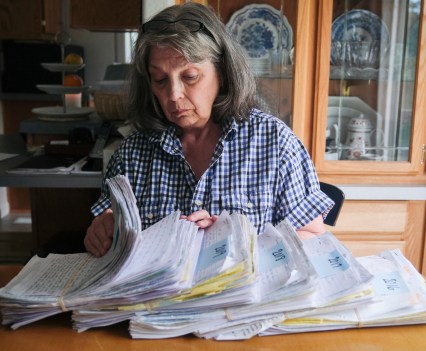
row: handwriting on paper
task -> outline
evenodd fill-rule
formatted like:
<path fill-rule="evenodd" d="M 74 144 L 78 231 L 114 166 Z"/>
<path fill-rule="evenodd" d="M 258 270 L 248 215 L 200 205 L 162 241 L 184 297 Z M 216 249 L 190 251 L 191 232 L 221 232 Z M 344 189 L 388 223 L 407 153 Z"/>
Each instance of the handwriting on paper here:
<path fill-rule="evenodd" d="M 399 272 L 395 271 L 393 272 L 386 272 L 376 276 L 373 282 L 373 286 L 376 294 L 381 296 L 394 295 L 408 293 L 409 290 Z"/>
<path fill-rule="evenodd" d="M 277 242 L 271 247 L 263 247 L 259 245 L 263 250 L 259 250 L 259 264 L 261 272 L 269 272 L 276 268 L 276 267 L 288 264 L 289 255 L 282 242 Z"/>
<path fill-rule="evenodd" d="M 349 267 L 349 265 L 342 254 L 336 250 L 332 250 L 334 251 L 328 252 L 323 255 L 312 257 L 312 259 L 315 269 L 320 277 L 325 277 L 333 275 L 339 272 L 347 270 Z"/>

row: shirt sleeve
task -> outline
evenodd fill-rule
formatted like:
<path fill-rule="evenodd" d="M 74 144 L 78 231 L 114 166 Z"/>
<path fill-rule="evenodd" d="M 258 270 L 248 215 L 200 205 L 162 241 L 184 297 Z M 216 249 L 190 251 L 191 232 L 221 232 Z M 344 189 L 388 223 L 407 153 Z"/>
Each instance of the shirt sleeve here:
<path fill-rule="evenodd" d="M 334 202 L 325 194 L 321 191 L 317 174 L 312 161 L 307 151 L 299 139 L 292 133 L 291 133 L 283 148 L 283 162 L 281 172 L 281 183 L 282 189 L 278 200 L 280 204 L 278 205 L 281 219 L 287 218 L 296 229 L 303 227 L 309 223 L 321 214 L 325 218 L 329 211 L 334 206 Z"/>
<path fill-rule="evenodd" d="M 94 216 L 98 216 L 107 209 L 111 207 L 111 204 L 108 187 L 106 181 L 111 178 L 115 176 L 123 173 L 123 164 L 118 150 L 116 150 L 110 160 L 107 166 L 106 172 L 103 178 L 101 189 L 101 194 L 98 200 L 91 206 L 91 211 Z"/>

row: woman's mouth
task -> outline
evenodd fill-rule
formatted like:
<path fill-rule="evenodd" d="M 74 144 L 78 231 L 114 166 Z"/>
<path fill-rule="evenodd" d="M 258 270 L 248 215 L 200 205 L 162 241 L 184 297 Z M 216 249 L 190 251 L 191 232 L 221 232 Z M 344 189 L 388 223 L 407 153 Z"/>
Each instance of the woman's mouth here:
<path fill-rule="evenodd" d="M 180 109 L 172 111 L 172 116 L 176 118 L 180 118 L 186 115 L 188 110 L 186 109 Z"/>

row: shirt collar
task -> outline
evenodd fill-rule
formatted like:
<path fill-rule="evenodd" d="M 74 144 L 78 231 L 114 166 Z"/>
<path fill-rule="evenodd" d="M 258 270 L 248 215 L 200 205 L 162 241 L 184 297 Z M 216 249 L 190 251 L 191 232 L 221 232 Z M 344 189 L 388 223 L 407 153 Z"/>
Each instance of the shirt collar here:
<path fill-rule="evenodd" d="M 222 136 L 221 140 L 229 141 L 233 140 L 237 131 L 238 127 L 238 123 L 233 118 L 229 120 L 225 120 L 222 125 Z"/>
<path fill-rule="evenodd" d="M 177 131 L 176 126 L 170 125 L 167 129 L 161 132 L 149 132 L 148 137 L 150 143 L 159 143 L 165 151 L 171 154 L 181 154 L 181 146 L 180 141 L 177 135 Z M 221 141 L 230 141 L 234 139 L 236 133 L 238 128 L 238 123 L 233 119 L 225 120 L 222 124 L 222 134 Z"/>
<path fill-rule="evenodd" d="M 181 153 L 181 145 L 179 139 L 176 134 L 176 129 L 174 125 L 169 125 L 166 130 L 162 131 L 150 131 L 146 132 L 147 134 L 149 143 L 155 144 L 159 144 L 165 151 L 171 154 L 177 154 Z"/>

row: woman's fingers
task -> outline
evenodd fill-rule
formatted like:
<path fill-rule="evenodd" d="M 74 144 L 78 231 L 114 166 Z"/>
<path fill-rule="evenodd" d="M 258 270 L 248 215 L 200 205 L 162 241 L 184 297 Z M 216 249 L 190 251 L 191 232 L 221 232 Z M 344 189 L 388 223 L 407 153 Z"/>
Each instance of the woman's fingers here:
<path fill-rule="evenodd" d="M 92 223 L 87 230 L 86 235 L 84 242 L 86 248 L 89 252 L 98 257 L 103 256 L 109 249 L 112 243 L 113 232 L 114 228 L 114 222 L 113 213 L 111 209 L 107 209 L 100 215 L 93 220 Z"/>
<path fill-rule="evenodd" d="M 217 216 L 211 216 L 208 211 L 204 210 L 200 210 L 193 213 L 187 216 L 182 217 L 194 223 L 201 228 L 206 228 L 210 226 L 217 220 Z"/>
<path fill-rule="evenodd" d="M 87 251 L 98 257 L 103 256 L 108 251 L 112 244 L 114 227 L 114 219 L 112 209 L 107 209 L 100 215 L 94 219 L 87 230 L 84 242 Z M 214 215 L 210 215 L 208 211 L 204 210 L 199 210 L 187 216 L 183 215 L 179 218 L 194 222 L 199 228 L 206 228 L 212 225 L 217 220 L 218 216 Z"/>

